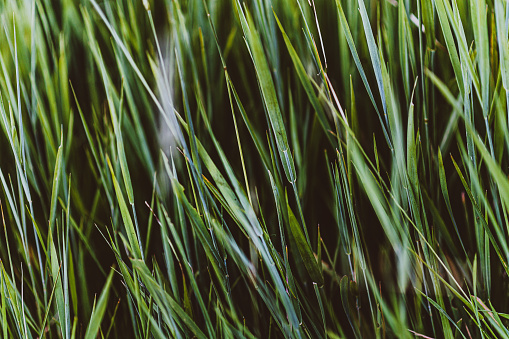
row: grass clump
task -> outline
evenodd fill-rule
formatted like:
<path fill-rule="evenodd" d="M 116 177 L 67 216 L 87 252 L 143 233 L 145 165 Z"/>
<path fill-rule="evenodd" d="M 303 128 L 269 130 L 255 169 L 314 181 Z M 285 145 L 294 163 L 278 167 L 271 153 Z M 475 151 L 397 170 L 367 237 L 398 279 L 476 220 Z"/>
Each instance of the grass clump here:
<path fill-rule="evenodd" d="M 7 0 L 0 4 L 3 26 L 0 36 L 0 204 L 2 231 L 0 246 L 0 320 L 2 336 L 26 338 L 164 337 L 254 337 L 508 338 L 508 310 L 509 107 L 508 4 L 503 0 L 331 1 L 277 0 L 187 1 L 23 1 Z"/>

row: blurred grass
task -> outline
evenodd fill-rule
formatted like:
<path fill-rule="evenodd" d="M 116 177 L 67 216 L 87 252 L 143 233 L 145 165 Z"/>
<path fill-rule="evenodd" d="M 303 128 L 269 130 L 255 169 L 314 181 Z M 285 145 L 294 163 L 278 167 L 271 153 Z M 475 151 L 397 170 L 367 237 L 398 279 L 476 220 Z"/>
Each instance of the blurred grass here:
<path fill-rule="evenodd" d="M 311 0 L 189 1 L 6 0 L 0 3 L 2 26 L 0 34 L 0 204 L 2 231 L 0 246 L 0 322 L 3 338 L 229 337 L 500 338 L 509 337 L 508 318 L 509 99 L 508 3 L 501 0 L 400 0 L 316 1 Z"/>

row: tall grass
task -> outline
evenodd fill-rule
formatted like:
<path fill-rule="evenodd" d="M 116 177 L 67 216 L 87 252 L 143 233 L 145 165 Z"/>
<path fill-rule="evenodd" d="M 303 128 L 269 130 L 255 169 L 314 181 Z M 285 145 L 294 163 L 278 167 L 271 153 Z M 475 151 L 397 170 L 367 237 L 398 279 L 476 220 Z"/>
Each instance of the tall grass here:
<path fill-rule="evenodd" d="M 509 337 L 508 259 L 509 159 L 509 5 L 504 0 L 399 0 L 317 1 L 311 0 L 191 1 L 5 0 L 0 5 L 2 28 L 0 36 L 0 207 L 2 228 L 0 246 L 0 322 L 3 338 L 227 337 L 494 338 Z"/>

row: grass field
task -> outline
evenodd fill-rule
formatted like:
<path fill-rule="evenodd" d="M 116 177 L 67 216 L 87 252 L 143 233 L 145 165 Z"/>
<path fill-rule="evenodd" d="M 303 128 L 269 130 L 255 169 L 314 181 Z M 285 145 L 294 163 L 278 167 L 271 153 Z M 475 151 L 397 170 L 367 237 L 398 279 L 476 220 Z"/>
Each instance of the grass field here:
<path fill-rule="evenodd" d="M 0 3 L 0 240 L 0 334 L 5 338 L 429 338 L 509 338 L 509 3 L 504 0 L 127 0 L 5 0 Z"/>

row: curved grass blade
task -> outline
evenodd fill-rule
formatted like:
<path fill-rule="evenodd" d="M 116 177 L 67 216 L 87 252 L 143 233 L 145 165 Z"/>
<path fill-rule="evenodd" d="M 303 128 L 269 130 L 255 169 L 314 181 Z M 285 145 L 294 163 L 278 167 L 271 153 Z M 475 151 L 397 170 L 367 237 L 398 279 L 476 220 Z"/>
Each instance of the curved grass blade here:
<path fill-rule="evenodd" d="M 139 242 L 135 228 L 130 214 L 121 189 L 116 178 L 115 174 L 110 161 L 109 157 L 107 155 L 107 162 L 112 178 L 113 183 L 120 209 L 120 210 L 128 238 L 129 244 L 133 253 L 132 253 L 135 258 L 138 259 L 142 258 L 141 250 L 139 246 Z"/>
<path fill-rule="evenodd" d="M 317 284 L 320 288 L 324 282 L 322 273 L 319 267 L 320 263 L 318 263 L 306 239 L 298 222 L 289 205 L 287 205 L 289 216 L 289 227 L 295 241 L 303 262 L 313 282 Z"/>
<path fill-rule="evenodd" d="M 97 337 L 107 307 L 113 276 L 114 270 L 112 269 L 109 274 L 100 296 L 98 301 L 93 310 L 85 335 L 84 339 L 93 339 Z"/>

